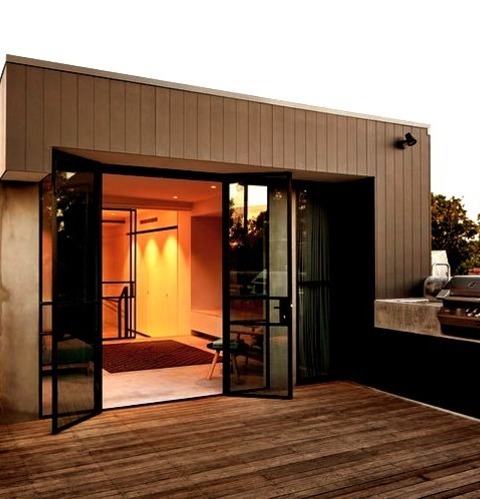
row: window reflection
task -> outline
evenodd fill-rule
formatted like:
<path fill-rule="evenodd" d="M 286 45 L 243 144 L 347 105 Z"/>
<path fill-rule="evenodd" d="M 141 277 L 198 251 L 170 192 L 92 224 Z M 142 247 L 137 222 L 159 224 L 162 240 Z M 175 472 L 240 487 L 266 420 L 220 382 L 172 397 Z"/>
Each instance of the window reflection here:
<path fill-rule="evenodd" d="M 241 183 L 230 184 L 229 221 L 230 261 L 230 295 L 266 295 L 266 266 L 267 262 L 266 239 L 268 195 L 268 188 L 264 186 L 250 185 L 246 188 Z"/>
<path fill-rule="evenodd" d="M 288 275 L 289 271 L 289 247 L 290 243 L 288 210 L 289 206 L 288 190 L 283 182 L 272 183 L 268 186 L 241 184 L 231 184 L 229 194 L 229 255 L 230 291 L 228 316 L 230 322 L 232 366 L 230 380 L 230 391 L 254 390 L 256 394 L 279 396 L 288 396 L 290 388 L 290 303 Z M 237 356 L 244 359 L 243 369 L 238 369 Z"/>

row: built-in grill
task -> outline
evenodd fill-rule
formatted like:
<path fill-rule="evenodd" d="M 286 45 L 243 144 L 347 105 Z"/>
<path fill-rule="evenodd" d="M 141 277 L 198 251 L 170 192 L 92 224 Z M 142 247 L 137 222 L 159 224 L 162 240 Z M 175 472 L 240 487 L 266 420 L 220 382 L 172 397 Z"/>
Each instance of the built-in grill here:
<path fill-rule="evenodd" d="M 437 295 L 437 299 L 442 299 L 442 306 L 437 315 L 441 325 L 442 332 L 469 337 L 476 337 L 480 338 L 480 275 L 468 276 L 453 276 Z"/>

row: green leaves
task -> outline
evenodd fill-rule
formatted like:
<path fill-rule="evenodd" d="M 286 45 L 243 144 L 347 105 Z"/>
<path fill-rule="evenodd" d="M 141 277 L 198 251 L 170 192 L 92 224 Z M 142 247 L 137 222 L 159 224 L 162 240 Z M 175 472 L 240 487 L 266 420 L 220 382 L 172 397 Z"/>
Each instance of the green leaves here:
<path fill-rule="evenodd" d="M 431 200 L 432 250 L 446 250 L 453 275 L 458 274 L 465 274 L 474 267 L 480 266 L 480 244 L 479 240 L 480 226 L 480 214 L 476 222 L 472 221 L 468 216 L 460 198 L 454 197 L 447 199 L 446 196 L 432 193 Z"/>

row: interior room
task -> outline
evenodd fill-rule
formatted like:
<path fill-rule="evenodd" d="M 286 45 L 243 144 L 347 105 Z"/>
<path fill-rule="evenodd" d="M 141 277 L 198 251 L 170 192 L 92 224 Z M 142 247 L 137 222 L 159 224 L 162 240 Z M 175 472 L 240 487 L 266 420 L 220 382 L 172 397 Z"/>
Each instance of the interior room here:
<path fill-rule="evenodd" d="M 103 178 L 102 244 L 103 290 L 103 404 L 107 408 L 218 394 L 222 391 L 220 363 L 211 378 L 207 380 L 214 352 L 206 347 L 209 342 L 221 337 L 221 261 L 221 185 L 214 182 L 114 175 L 106 174 Z"/>
<path fill-rule="evenodd" d="M 221 184 L 213 182 L 105 174 L 103 178 L 102 211 L 102 268 L 103 408 L 111 408 L 220 394 L 222 390 L 221 361 L 210 374 L 215 352 L 207 347 L 208 343 L 221 337 L 222 290 L 221 285 L 222 260 L 221 255 Z M 43 415 L 51 414 L 51 307 L 46 305 L 43 309 L 42 348 L 43 380 L 42 387 Z M 45 220 L 43 226 L 43 281 L 44 295 L 47 299 L 51 294 L 52 240 L 49 221 Z M 50 215 L 48 199 L 44 199 L 45 217 Z M 68 368 L 76 368 L 69 358 Z"/>

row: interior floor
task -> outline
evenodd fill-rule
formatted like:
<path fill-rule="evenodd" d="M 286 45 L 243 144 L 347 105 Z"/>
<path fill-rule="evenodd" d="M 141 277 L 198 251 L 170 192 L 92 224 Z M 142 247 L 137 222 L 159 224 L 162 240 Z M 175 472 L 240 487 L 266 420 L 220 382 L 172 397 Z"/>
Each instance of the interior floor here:
<path fill-rule="evenodd" d="M 138 405 L 207 396 L 222 394 L 222 378 L 220 365 L 216 366 L 212 379 L 208 380 L 207 377 L 211 364 L 192 366 L 135 371 L 113 374 L 103 370 L 103 405 L 104 409 Z M 176 341 L 210 352 L 206 346 L 209 340 L 191 335 L 187 336 L 174 337 Z M 126 341 L 155 341 L 157 340 L 138 336 L 135 340 Z"/>
<path fill-rule="evenodd" d="M 189 366 L 178 368 L 172 368 L 111 374 L 103 372 L 103 408 L 107 409 L 162 402 L 222 394 L 222 381 L 220 376 L 207 380 L 206 376 L 209 366 Z"/>
<path fill-rule="evenodd" d="M 124 341 L 142 341 L 173 340 L 214 354 L 206 346 L 209 340 L 189 333 L 193 329 L 204 332 L 203 326 L 212 337 L 220 336 L 216 330 L 201 324 L 197 330 L 192 322 L 193 311 L 209 309 L 216 310 L 215 322 L 219 322 L 219 311 L 221 307 L 221 183 L 180 179 L 142 177 L 107 174 L 103 176 L 102 249 L 103 309 L 103 331 L 104 345 Z M 103 369 L 103 408 L 113 408 L 222 394 L 222 379 L 220 362 L 211 379 L 207 379 L 211 364 L 110 373 Z M 115 340 L 126 319 L 127 302 L 120 299 L 125 290 L 127 296 L 135 296 L 129 316 L 135 323 L 130 326 L 144 334 L 137 334 L 136 339 Z"/>
<path fill-rule="evenodd" d="M 222 394 L 222 373 L 220 362 L 215 368 L 212 378 L 207 379 L 211 364 L 198 365 L 181 367 L 112 373 L 102 370 L 103 392 L 103 408 L 108 409 L 185 399 L 217 395 Z M 175 337 L 174 340 L 212 353 L 206 346 L 209 340 L 197 336 L 192 335 Z M 43 380 L 43 415 L 51 414 L 52 387 L 50 375 Z M 108 343 L 130 341 L 158 341 L 138 335 L 135 340 L 109 340 Z"/>

